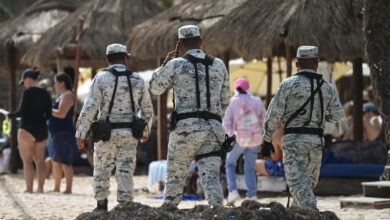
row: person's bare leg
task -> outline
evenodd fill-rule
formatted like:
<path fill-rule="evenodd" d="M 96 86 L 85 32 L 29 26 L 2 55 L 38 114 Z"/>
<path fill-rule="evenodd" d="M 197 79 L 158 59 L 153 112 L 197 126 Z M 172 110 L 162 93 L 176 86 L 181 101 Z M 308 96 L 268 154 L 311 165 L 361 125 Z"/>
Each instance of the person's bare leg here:
<path fill-rule="evenodd" d="M 265 164 L 265 160 L 259 159 L 256 160 L 255 170 L 257 174 L 258 175 L 269 176 L 268 172 L 266 171 Z"/>
<path fill-rule="evenodd" d="M 53 175 L 55 183 L 54 190 L 52 191 L 56 192 L 60 192 L 60 187 L 62 176 L 62 168 L 60 163 L 54 161 L 54 160 L 52 161 L 53 165 Z"/>
<path fill-rule="evenodd" d="M 62 167 L 65 175 L 66 181 L 66 189 L 63 193 L 67 194 L 71 194 L 72 193 L 72 189 L 73 175 L 74 174 L 73 170 L 73 166 L 72 165 L 68 165 L 62 164 Z"/>
<path fill-rule="evenodd" d="M 45 178 L 48 179 L 50 178 L 50 176 L 52 169 L 52 159 L 49 157 L 45 159 L 45 163 L 46 169 Z"/>
<path fill-rule="evenodd" d="M 37 192 L 39 193 L 43 193 L 43 185 L 44 187 L 46 169 L 45 166 L 44 153 L 47 142 L 47 138 L 46 140 L 40 142 L 36 142 L 35 147 L 34 155 L 34 159 L 36 167 L 37 172 L 38 182 Z"/>
<path fill-rule="evenodd" d="M 26 183 L 26 188 L 25 192 L 33 193 L 33 187 L 34 169 L 33 165 L 34 145 L 35 139 L 30 133 L 23 129 L 19 129 L 17 137 L 19 146 L 20 153 L 23 163 L 23 168 L 24 176 Z"/>

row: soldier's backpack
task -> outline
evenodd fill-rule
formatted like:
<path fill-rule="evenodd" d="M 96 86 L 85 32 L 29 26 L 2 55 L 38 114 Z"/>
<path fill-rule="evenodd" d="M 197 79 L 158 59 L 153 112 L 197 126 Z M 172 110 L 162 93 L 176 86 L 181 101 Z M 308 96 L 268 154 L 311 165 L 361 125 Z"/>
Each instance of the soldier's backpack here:
<path fill-rule="evenodd" d="M 260 145 L 262 140 L 262 128 L 261 121 L 256 112 L 252 109 L 251 105 L 253 101 L 257 101 L 255 97 L 250 97 L 247 102 L 243 102 L 237 98 L 237 100 L 240 106 L 240 112 L 237 121 L 235 131 L 236 136 L 236 140 L 240 147 L 254 147 Z"/>

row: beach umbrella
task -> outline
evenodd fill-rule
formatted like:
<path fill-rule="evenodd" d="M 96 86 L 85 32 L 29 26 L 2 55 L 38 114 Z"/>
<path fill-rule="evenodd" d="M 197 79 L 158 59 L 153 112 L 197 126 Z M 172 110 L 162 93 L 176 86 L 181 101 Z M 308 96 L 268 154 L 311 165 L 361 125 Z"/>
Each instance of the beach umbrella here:
<path fill-rule="evenodd" d="M 288 61 L 288 76 L 291 72 L 291 60 L 294 55 L 294 49 L 301 45 L 318 45 L 320 59 L 328 61 L 352 61 L 354 69 L 353 86 L 355 95 L 354 100 L 354 131 L 357 142 L 362 140 L 362 87 L 363 83 L 362 64 L 364 57 L 364 46 L 365 42 L 362 27 L 363 0 L 335 0 L 331 1 L 311 0 L 293 0 L 289 1 L 277 0 L 251 0 L 233 10 L 223 19 L 211 28 L 205 37 L 205 43 L 207 47 L 220 53 L 226 50 L 232 50 L 247 60 L 255 58 L 271 57 L 277 54 L 284 54 Z"/>
<path fill-rule="evenodd" d="M 74 65 L 77 43 L 76 38 L 79 25 L 79 18 L 83 18 L 83 28 L 81 36 L 81 66 L 87 66 L 96 68 L 107 65 L 105 53 L 107 44 L 116 43 L 125 44 L 128 36 L 134 26 L 155 15 L 161 10 L 157 4 L 151 0 L 93 0 L 87 2 L 54 28 L 43 36 L 23 57 L 22 62 L 32 65 L 42 67 L 42 66 L 51 65 L 56 62 L 56 54 L 60 52 L 64 65 Z"/>
<path fill-rule="evenodd" d="M 47 31 L 70 14 L 76 7 L 80 5 L 81 1 L 75 0 L 40 0 L 24 10 L 21 14 L 6 21 L 0 24 L 0 69 L 8 73 L 9 85 L 9 91 L 10 111 L 16 111 L 16 78 L 15 80 L 16 71 L 24 68 L 27 66 L 20 65 L 20 58 L 27 50 L 33 44 Z M 16 129 L 16 121 L 13 118 L 10 139 L 11 151 L 10 168 L 11 172 L 15 173 L 17 169 Z"/>
<path fill-rule="evenodd" d="M 207 0 L 188 0 L 180 3 L 135 27 L 133 31 L 130 33 L 127 45 L 130 49 L 130 51 L 141 57 L 158 59 L 165 58 L 168 52 L 174 50 L 176 45 L 178 28 L 184 25 L 194 24 L 200 28 L 201 36 L 203 36 L 207 33 L 209 28 L 220 20 L 233 9 L 242 4 L 246 0 L 215 0 L 211 1 Z M 217 54 L 207 48 L 203 47 L 205 51 L 213 55 L 223 55 L 221 54 Z"/>

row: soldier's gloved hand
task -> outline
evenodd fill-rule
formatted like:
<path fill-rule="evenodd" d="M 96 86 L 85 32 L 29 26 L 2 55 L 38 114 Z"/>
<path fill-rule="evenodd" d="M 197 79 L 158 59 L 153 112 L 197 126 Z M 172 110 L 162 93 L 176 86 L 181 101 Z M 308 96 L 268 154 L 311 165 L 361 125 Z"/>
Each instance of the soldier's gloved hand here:
<path fill-rule="evenodd" d="M 269 157 L 271 154 L 271 152 L 275 152 L 275 150 L 273 144 L 269 142 L 264 141 L 262 145 L 261 146 L 261 155 L 264 157 Z"/>

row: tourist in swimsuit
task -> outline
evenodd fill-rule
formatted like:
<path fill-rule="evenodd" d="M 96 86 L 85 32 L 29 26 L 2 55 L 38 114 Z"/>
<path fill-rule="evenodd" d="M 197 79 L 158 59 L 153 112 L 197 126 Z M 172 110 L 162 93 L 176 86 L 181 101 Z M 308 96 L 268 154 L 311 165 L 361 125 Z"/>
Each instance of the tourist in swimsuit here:
<path fill-rule="evenodd" d="M 38 180 L 37 192 L 42 193 L 45 179 L 45 170 L 44 153 L 47 141 L 48 133 L 46 121 L 51 114 L 51 99 L 49 93 L 44 89 L 39 87 L 37 79 L 39 75 L 38 71 L 31 69 L 27 69 L 22 73 L 22 78 L 19 83 L 20 85 L 24 85 L 26 88 L 22 96 L 19 109 L 17 112 L 11 113 L 5 116 L 12 118 L 21 118 L 20 125 L 17 136 L 20 154 L 23 161 L 23 168 L 26 184 L 26 188 L 25 192 L 29 192 L 32 193 L 33 189 L 34 168 L 33 163 L 34 161 L 35 163 Z"/>
<path fill-rule="evenodd" d="M 73 168 L 72 166 L 78 155 L 78 151 L 75 136 L 75 129 L 72 121 L 74 110 L 74 97 L 72 91 L 72 82 L 70 77 L 65 73 L 60 73 L 54 77 L 54 87 L 56 92 L 60 94 L 56 101 L 53 104 L 52 117 L 50 117 L 48 126 L 50 135 L 48 146 L 48 150 L 53 162 L 53 174 L 55 181 L 54 192 L 59 192 L 62 175 L 63 170 L 64 172 L 67 185 L 64 193 L 68 194 L 72 193 Z"/>

